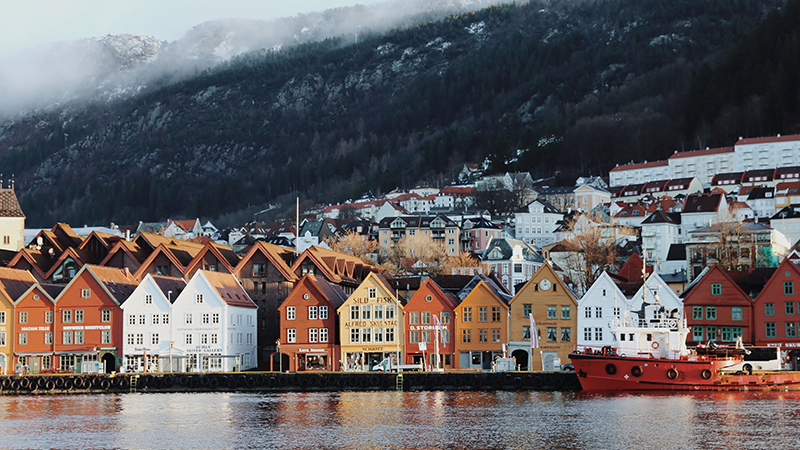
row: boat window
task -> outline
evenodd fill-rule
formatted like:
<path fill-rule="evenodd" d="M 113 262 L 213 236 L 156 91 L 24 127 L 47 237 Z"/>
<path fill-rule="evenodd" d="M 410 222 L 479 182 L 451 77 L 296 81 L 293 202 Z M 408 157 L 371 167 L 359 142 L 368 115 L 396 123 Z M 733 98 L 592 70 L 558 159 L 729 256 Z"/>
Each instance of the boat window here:
<path fill-rule="evenodd" d="M 652 334 L 647 334 L 646 337 L 647 341 L 652 341 Z"/>
<path fill-rule="evenodd" d="M 623 341 L 627 340 L 625 339 L 625 335 L 623 334 L 620 335 L 620 340 Z"/>

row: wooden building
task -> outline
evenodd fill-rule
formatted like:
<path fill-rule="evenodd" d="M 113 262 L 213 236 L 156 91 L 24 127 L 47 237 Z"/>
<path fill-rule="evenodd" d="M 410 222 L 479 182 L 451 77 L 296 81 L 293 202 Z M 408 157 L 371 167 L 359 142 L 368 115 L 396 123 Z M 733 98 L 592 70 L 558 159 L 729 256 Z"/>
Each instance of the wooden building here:
<path fill-rule="evenodd" d="M 457 300 L 454 295 L 443 291 L 431 278 L 426 278 L 405 307 L 405 332 L 406 338 L 404 364 L 419 364 L 424 361 L 425 365 L 434 368 L 449 369 L 454 367 L 455 355 L 455 350 L 452 338 L 455 334 L 454 323 L 454 310 L 457 305 Z M 440 341 L 435 342 L 438 332 Z"/>

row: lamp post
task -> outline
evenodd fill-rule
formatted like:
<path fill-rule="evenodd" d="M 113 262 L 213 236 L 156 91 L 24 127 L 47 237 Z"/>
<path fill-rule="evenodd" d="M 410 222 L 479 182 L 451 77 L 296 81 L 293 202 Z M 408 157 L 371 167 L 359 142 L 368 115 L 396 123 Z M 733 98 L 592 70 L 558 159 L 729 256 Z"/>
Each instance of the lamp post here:
<path fill-rule="evenodd" d="M 172 292 L 170 289 L 168 292 L 168 301 L 169 323 L 169 337 L 170 341 L 169 346 L 169 358 L 170 372 L 174 372 L 173 359 L 173 344 L 172 327 L 173 329 L 172 322 L 172 309 L 171 296 Z"/>
<path fill-rule="evenodd" d="M 277 339 L 276 341 L 276 345 L 278 353 L 279 361 L 279 372 L 282 372 L 282 360 L 281 347 L 281 343 L 280 339 Z"/>

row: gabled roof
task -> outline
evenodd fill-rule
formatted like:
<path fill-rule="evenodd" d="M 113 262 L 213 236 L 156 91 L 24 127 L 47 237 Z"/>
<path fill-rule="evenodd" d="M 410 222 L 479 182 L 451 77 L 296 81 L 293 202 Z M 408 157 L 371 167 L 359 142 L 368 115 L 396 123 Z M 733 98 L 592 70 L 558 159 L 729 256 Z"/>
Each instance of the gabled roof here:
<path fill-rule="evenodd" d="M 453 294 L 446 292 L 431 278 L 426 278 L 422 283 L 419 288 L 409 302 L 410 303 L 422 302 L 425 303 L 428 301 L 418 299 L 419 295 L 421 299 L 421 292 L 423 292 L 423 288 L 427 288 L 430 292 L 450 307 L 454 309 L 458 305 L 459 301 Z"/>
<path fill-rule="evenodd" d="M 164 295 L 169 301 L 174 302 L 186 286 L 186 281 L 182 278 L 170 277 L 152 274 L 148 274 Z M 168 293 L 172 292 L 172 294 Z"/>
<path fill-rule="evenodd" d="M 230 306 L 257 308 L 256 304 L 252 300 L 238 281 L 234 275 L 201 270 L 196 273 L 201 274 L 216 291 L 221 299 Z"/>
<path fill-rule="evenodd" d="M 316 246 L 312 246 L 301 254 L 292 266 L 291 270 L 297 274 L 303 264 L 309 262 L 314 265 L 327 280 L 337 284 L 344 282 L 352 284 L 358 284 L 367 277 L 369 273 L 377 270 L 372 266 L 365 263 L 357 257 L 336 252 Z"/>
<path fill-rule="evenodd" d="M 720 301 L 724 301 L 727 304 L 748 306 L 752 304 L 750 297 L 745 292 L 738 283 L 731 278 L 728 273 L 715 264 L 715 265 L 702 272 L 700 276 L 693 281 L 680 296 L 684 301 L 684 305 L 691 305 L 697 303 L 692 301 L 693 297 L 693 292 L 696 292 L 699 286 L 704 286 L 712 281 L 708 281 L 713 277 L 717 277 L 721 276 L 728 286 L 732 286 L 735 293 L 740 295 L 730 295 L 723 285 L 723 292 L 726 292 L 724 296 L 720 296 Z"/>
<path fill-rule="evenodd" d="M 680 225 L 681 223 L 681 213 L 669 213 L 662 210 L 657 210 L 647 217 L 642 223 L 642 225 L 649 225 L 663 223 L 667 224 Z"/>
<path fill-rule="evenodd" d="M 138 245 L 134 242 L 125 240 L 122 240 L 117 242 L 113 245 L 104 259 L 98 265 L 107 266 L 110 260 L 119 252 L 125 253 L 135 265 L 135 267 L 130 267 L 134 272 L 137 271 L 141 264 L 147 257 Z"/>
<path fill-rule="evenodd" d="M 744 172 L 732 172 L 728 173 L 719 173 L 715 174 L 711 181 L 711 185 L 713 186 L 731 184 L 737 184 L 741 183 Z"/>
<path fill-rule="evenodd" d="M 721 202 L 723 195 L 719 193 L 714 193 L 710 194 L 690 194 L 687 198 L 684 205 L 683 212 L 684 214 L 689 213 L 706 213 L 717 212 Z"/>
<path fill-rule="evenodd" d="M 148 269 L 159 255 L 163 255 L 183 274 L 187 273 L 185 264 L 187 264 L 191 261 L 191 257 L 185 263 L 174 254 L 174 248 L 169 248 L 163 244 L 159 244 L 155 249 L 141 265 L 135 274 L 137 279 L 142 279 Z M 186 252 L 180 252 L 182 256 L 186 257 Z"/>
<path fill-rule="evenodd" d="M 167 223 L 167 227 L 173 224 L 184 231 L 192 231 L 195 226 L 200 224 L 199 219 L 176 220 L 168 219 Z"/>
<path fill-rule="evenodd" d="M 508 305 L 513 297 L 496 278 L 475 274 L 472 278 L 458 293 L 456 296 L 460 303 L 464 301 L 469 294 L 481 284 L 494 294 L 504 303 Z"/>
<path fill-rule="evenodd" d="M 617 274 L 620 278 L 624 279 L 628 282 L 642 283 L 642 269 L 644 265 L 644 262 L 638 253 L 634 252 L 626 261 Z M 653 271 L 653 266 L 647 266 L 646 273 L 651 274 Z"/>
<path fill-rule="evenodd" d="M 4 267 L 0 267 L 0 286 L 6 293 L 11 301 L 13 302 L 20 298 L 29 288 L 38 282 L 27 270 L 17 270 Z"/>
<path fill-rule="evenodd" d="M 544 262 L 544 259 L 538 251 L 531 245 L 521 240 L 509 238 L 497 238 L 491 237 L 481 255 L 482 261 L 501 260 L 510 260 L 513 255 L 514 248 L 518 246 L 522 249 L 523 258 L 528 261 Z"/>
<path fill-rule="evenodd" d="M 39 274 L 42 280 L 46 279 L 46 275 L 52 266 L 54 261 L 54 259 L 42 253 L 41 251 L 27 248 L 22 248 L 8 264 L 8 268 L 15 268 L 20 265 L 20 262 L 24 260 L 26 262 Z"/>
<path fill-rule="evenodd" d="M 83 266 L 73 279 L 68 283 L 55 300 L 58 303 L 64 294 L 69 291 L 73 284 L 79 279 L 87 275 L 93 277 L 100 285 L 104 291 L 117 305 L 121 305 L 127 300 L 138 285 L 138 281 L 134 277 L 129 270 L 91 265 L 88 264 Z"/>
<path fill-rule="evenodd" d="M 200 267 L 208 254 L 211 254 L 222 266 L 223 271 L 227 273 L 233 273 L 233 269 L 238 261 L 238 257 L 236 257 L 236 262 L 232 265 L 226 256 L 222 254 L 222 249 L 216 244 L 212 243 L 208 243 L 201 249 L 191 261 L 187 264 L 185 273 L 190 273 L 194 270 Z M 235 258 L 235 255 L 231 249 L 227 256 L 233 255 Z"/>
<path fill-rule="evenodd" d="M 338 309 L 347 300 L 347 296 L 344 292 L 338 285 L 332 284 L 323 278 L 315 276 L 311 274 L 306 274 L 298 282 L 287 298 L 288 302 L 283 302 L 281 306 L 290 304 L 295 298 L 297 290 L 299 286 L 307 286 L 307 289 L 315 291 L 321 296 L 331 303 L 334 309 Z"/>
<path fill-rule="evenodd" d="M 237 277 L 241 277 L 241 272 L 246 265 L 248 265 L 256 253 L 260 253 L 264 255 L 269 262 L 284 276 L 287 281 L 293 281 L 299 278 L 292 269 L 287 264 L 281 255 L 282 253 L 291 252 L 290 250 L 279 246 L 258 241 L 247 252 L 244 257 L 242 257 L 237 265 L 232 271 Z"/>
<path fill-rule="evenodd" d="M 59 256 L 45 275 L 46 279 L 50 279 L 53 275 L 67 259 L 72 259 L 80 267 L 88 263 L 95 263 L 89 254 L 79 249 L 69 247 Z"/>

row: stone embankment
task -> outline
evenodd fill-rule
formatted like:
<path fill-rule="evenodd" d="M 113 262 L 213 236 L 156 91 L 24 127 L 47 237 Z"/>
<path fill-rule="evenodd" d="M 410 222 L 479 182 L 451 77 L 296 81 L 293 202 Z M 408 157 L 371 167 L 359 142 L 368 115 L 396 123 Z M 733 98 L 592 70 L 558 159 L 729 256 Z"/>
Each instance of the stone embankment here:
<path fill-rule="evenodd" d="M 65 394 L 151 392 L 235 392 L 341 391 L 398 390 L 579 390 L 580 386 L 576 375 L 571 372 L 507 372 L 503 373 L 459 372 L 427 373 L 423 372 L 389 373 L 310 372 L 298 373 L 260 372 L 235 372 L 231 373 L 199 373 L 129 374 L 36 375 L 0 377 L 0 395 L 10 395 Z"/>

